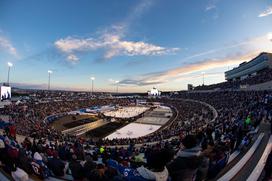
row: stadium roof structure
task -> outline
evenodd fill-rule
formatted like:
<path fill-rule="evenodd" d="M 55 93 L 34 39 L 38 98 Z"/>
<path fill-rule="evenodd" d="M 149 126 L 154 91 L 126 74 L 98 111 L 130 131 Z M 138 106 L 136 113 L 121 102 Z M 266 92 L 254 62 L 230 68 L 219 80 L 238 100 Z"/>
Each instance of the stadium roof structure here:
<path fill-rule="evenodd" d="M 225 76 L 226 80 L 232 80 L 239 79 L 245 76 L 249 76 L 262 70 L 268 68 L 272 68 L 272 53 L 264 52 L 263 52 L 258 55 L 258 56 L 247 62 L 245 62 L 241 63 L 238 67 L 236 67 L 231 70 L 225 72 Z"/>

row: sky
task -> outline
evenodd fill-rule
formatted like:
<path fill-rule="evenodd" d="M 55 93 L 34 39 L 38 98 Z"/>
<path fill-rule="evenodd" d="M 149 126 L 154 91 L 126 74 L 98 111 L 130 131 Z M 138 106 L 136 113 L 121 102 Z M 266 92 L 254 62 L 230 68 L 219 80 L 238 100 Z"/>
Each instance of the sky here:
<path fill-rule="evenodd" d="M 92 83 L 91 77 L 95 77 L 94 84 L 94 91 L 116 91 L 117 83 L 119 92 L 145 92 L 155 87 L 162 91 L 173 91 L 186 89 L 188 84 L 201 85 L 203 80 L 206 85 L 225 81 L 224 72 L 239 65 L 241 62 L 248 61 L 262 52 L 272 52 L 272 0 L 142 0 L 42 0 L 27 0 L 23 1 L 9 0 L 0 0 L 0 82 L 7 82 L 8 62 L 14 64 L 10 71 L 10 79 L 11 85 L 23 88 L 29 88 L 46 89 L 48 80 L 48 70 L 52 70 L 51 79 L 51 89 L 90 91 Z"/>

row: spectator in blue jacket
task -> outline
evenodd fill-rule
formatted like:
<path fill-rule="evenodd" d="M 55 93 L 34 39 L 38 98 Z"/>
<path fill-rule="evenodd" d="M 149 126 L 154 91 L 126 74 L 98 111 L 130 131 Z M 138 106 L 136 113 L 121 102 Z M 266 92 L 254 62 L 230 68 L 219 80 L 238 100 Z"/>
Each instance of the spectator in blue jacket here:
<path fill-rule="evenodd" d="M 170 180 L 170 179 L 167 167 L 166 169 L 166 164 L 169 162 L 172 157 L 171 150 L 162 149 L 160 150 L 153 150 L 146 154 L 147 162 L 148 163 L 144 166 L 139 167 L 135 169 L 134 169 L 130 167 L 126 167 L 116 161 L 112 159 L 108 161 L 108 166 L 117 169 L 120 173 L 120 174 L 124 176 L 125 180 L 130 181 L 165 181 Z"/>

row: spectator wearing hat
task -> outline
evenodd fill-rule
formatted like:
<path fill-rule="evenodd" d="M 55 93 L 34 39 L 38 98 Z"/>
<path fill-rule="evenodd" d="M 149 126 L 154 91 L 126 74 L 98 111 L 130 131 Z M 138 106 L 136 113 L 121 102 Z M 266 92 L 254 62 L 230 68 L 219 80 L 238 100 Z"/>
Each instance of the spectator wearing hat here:
<path fill-rule="evenodd" d="M 53 158 L 49 158 L 48 160 L 48 164 L 47 164 L 49 169 L 52 171 L 55 176 L 60 177 L 64 176 L 65 175 L 64 171 L 65 165 L 62 160 L 60 160 L 57 153 L 55 151 L 53 154 Z"/>
<path fill-rule="evenodd" d="M 78 160 L 77 161 L 77 157 L 74 153 L 72 156 L 72 159 L 70 163 L 69 164 L 69 169 L 71 170 L 72 176 L 75 181 L 81 181 L 84 177 L 84 171 L 82 166 Z"/>
<path fill-rule="evenodd" d="M 191 180 L 195 179 L 198 171 L 201 165 L 203 160 L 201 156 L 201 147 L 197 145 L 197 141 L 195 136 L 191 135 L 187 135 L 182 141 L 182 148 L 180 149 L 176 155 L 176 157 L 168 166 L 169 172 L 170 170 L 170 175 L 173 181 L 176 181 Z"/>

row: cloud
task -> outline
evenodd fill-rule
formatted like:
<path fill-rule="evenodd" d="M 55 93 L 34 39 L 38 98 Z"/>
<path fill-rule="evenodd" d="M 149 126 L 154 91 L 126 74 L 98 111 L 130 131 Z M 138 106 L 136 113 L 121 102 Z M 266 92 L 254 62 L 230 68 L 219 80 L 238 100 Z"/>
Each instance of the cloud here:
<path fill-rule="evenodd" d="M 264 52 L 268 47 L 269 50 L 269 46 L 266 48 L 265 48 L 261 45 L 263 41 L 267 43 L 263 45 L 266 46 L 268 42 L 266 41 L 265 40 L 265 36 L 262 36 L 260 37 L 250 39 L 240 42 L 236 43 L 226 46 L 209 50 L 202 52 L 194 54 L 190 56 L 184 58 L 182 61 L 204 56 L 207 55 L 214 54 L 220 52 L 225 51 L 239 47 L 247 45 L 252 44 L 252 45 L 256 43 L 258 44 L 257 47 L 263 47 L 258 49 L 262 50 L 260 49 L 264 48 Z M 267 35 L 266 35 L 268 40 L 272 41 L 272 33 L 267 33 Z"/>
<path fill-rule="evenodd" d="M 54 44 L 57 49 L 64 53 L 69 54 L 70 59 L 76 57 L 77 61 L 80 60 L 73 53 L 79 53 L 92 51 L 100 49 L 104 50 L 103 59 L 110 59 L 116 56 L 140 56 L 138 55 L 144 56 L 163 55 L 170 54 L 174 53 L 180 49 L 178 48 L 168 48 L 148 43 L 141 41 L 126 41 L 121 39 L 118 35 L 108 34 L 104 34 L 96 39 L 90 38 L 78 38 L 68 37 L 63 39 L 57 40 Z M 72 58 L 70 54 L 73 54 Z"/>
<path fill-rule="evenodd" d="M 212 20 L 217 20 L 219 17 L 219 9 L 217 7 L 218 2 L 219 4 L 219 0 L 209 0 L 207 5 L 205 7 L 204 11 L 210 15 L 207 17 L 214 19 Z M 207 21 L 204 19 L 201 21 L 204 23 Z"/>
<path fill-rule="evenodd" d="M 12 45 L 11 41 L 5 37 L 0 35 L 0 51 L 6 51 L 10 54 L 16 56 L 18 55 L 17 52 L 16 48 Z"/>
<path fill-rule="evenodd" d="M 222 57 L 217 58 L 213 58 L 203 59 L 199 61 L 192 63 L 188 63 L 176 68 L 171 69 L 158 72 L 154 72 L 146 74 L 141 75 L 137 77 L 128 78 L 120 81 L 120 85 L 129 86 L 134 86 L 136 85 L 141 86 L 159 84 L 166 83 L 170 81 L 177 80 L 181 80 L 198 73 L 204 71 L 238 65 L 242 62 L 250 60 L 256 56 L 263 51 L 272 52 L 272 44 L 271 40 L 265 35 L 253 39 L 235 44 L 226 48 L 234 47 L 238 49 L 239 46 L 239 52 L 228 54 Z M 218 51 L 206 51 L 214 54 L 218 55 Z M 224 48 L 221 48 L 220 51 L 224 52 Z M 203 53 L 198 56 L 205 55 L 207 54 Z"/>
<path fill-rule="evenodd" d="M 69 56 L 68 54 L 67 60 L 73 63 L 74 63 L 78 61 L 79 61 L 79 59 L 76 55 L 70 54 Z"/>
<path fill-rule="evenodd" d="M 244 55 L 235 57 L 228 57 L 221 59 L 209 59 L 189 64 L 176 68 L 164 71 L 147 74 L 135 79 L 125 79 L 121 81 L 120 80 L 120 84 L 125 85 L 137 85 L 141 86 L 159 84 L 165 83 L 176 79 L 182 79 L 193 73 L 211 69 L 219 68 L 223 67 L 236 65 L 242 62 L 250 59 L 254 57 L 252 54 L 248 54 Z"/>
<path fill-rule="evenodd" d="M 124 86 L 142 86 L 153 85 L 165 83 L 167 81 L 163 81 L 151 80 L 152 79 L 148 80 L 148 78 L 144 78 L 142 79 L 125 79 L 119 82 L 119 85 Z"/>
<path fill-rule="evenodd" d="M 130 27 L 137 19 L 141 18 L 143 14 L 151 8 L 154 3 L 154 0 L 143 0 L 139 3 L 128 12 L 130 12 L 127 17 L 124 18 L 123 21 L 120 22 L 112 26 L 113 27 L 118 28 L 113 30 L 115 30 L 116 33 L 117 31 L 119 36 L 123 36 L 129 31 Z"/>
<path fill-rule="evenodd" d="M 216 5 L 214 4 L 208 4 L 210 5 L 206 6 L 205 11 L 209 11 L 216 8 Z"/>
<path fill-rule="evenodd" d="M 178 48 L 167 48 L 147 43 L 146 43 L 142 41 L 135 42 L 131 41 L 124 41 L 119 39 L 119 37 L 113 36 L 109 36 L 106 40 L 106 46 L 107 50 L 104 56 L 104 58 L 108 59 L 114 57 L 114 56 L 123 55 L 131 56 L 142 55 L 146 56 L 155 55 L 161 55 L 170 54 L 175 52 L 179 50 Z"/>
<path fill-rule="evenodd" d="M 12 87 L 22 89 L 32 89 L 47 90 L 48 86 L 48 84 L 46 83 L 23 83 L 13 82 L 11 85 Z M 51 89 L 54 90 L 58 90 L 75 91 L 88 91 L 88 88 L 84 87 L 79 87 L 63 85 L 58 85 L 60 86 L 55 85 L 51 85 Z"/>
<path fill-rule="evenodd" d="M 107 60 L 117 56 L 158 56 L 162 55 L 173 54 L 179 50 L 179 48 L 170 48 L 141 41 L 133 41 L 125 40 L 126 35 L 132 23 L 142 16 L 142 14 L 148 10 L 153 4 L 153 0 L 149 1 L 142 1 L 138 4 L 132 9 L 127 17 L 122 21 L 113 25 L 108 28 L 106 28 L 102 31 L 98 32 L 99 36 L 95 37 L 81 38 L 69 36 L 55 41 L 54 44 L 57 49 L 61 52 L 67 55 L 67 60 L 69 61 L 74 60 L 74 57 L 71 57 L 71 53 L 74 56 L 79 53 L 87 53 L 92 51 L 101 50 L 103 53 L 101 60 Z M 79 59 L 77 56 L 77 62 Z"/>
<path fill-rule="evenodd" d="M 47 85 L 48 86 L 46 83 L 42 84 L 28 83 L 21 83 L 13 82 L 11 86 L 15 88 L 26 89 L 45 89 L 43 90 L 47 89 Z"/>
<path fill-rule="evenodd" d="M 268 16 L 272 14 L 272 6 L 269 6 L 266 10 L 259 14 L 258 17 L 264 17 Z"/>
<path fill-rule="evenodd" d="M 62 51 L 63 52 L 67 53 L 71 53 L 75 51 L 84 51 L 92 49 L 97 49 L 100 45 L 92 39 L 91 38 L 83 39 L 76 38 L 70 37 L 66 37 L 68 38 L 58 40 L 54 43 L 56 48 Z"/>
<path fill-rule="evenodd" d="M 272 42 L 272 33 L 268 33 L 267 36 L 268 40 Z"/>
<path fill-rule="evenodd" d="M 115 80 L 111 78 L 109 78 L 108 81 L 112 83 L 116 81 Z"/>
<path fill-rule="evenodd" d="M 205 8 L 206 13 L 207 11 L 216 10 L 217 9 L 217 5 L 219 0 L 209 0 L 209 1 L 206 7 Z"/>
<path fill-rule="evenodd" d="M 249 60 L 255 56 L 257 54 L 246 54 L 241 56 L 233 57 L 228 57 L 221 59 L 209 59 L 201 61 L 191 64 L 189 64 L 176 68 L 160 72 L 156 72 L 140 76 L 140 78 L 132 79 L 125 79 L 121 81 L 120 82 L 121 85 L 136 85 L 141 86 L 159 84 L 165 83 L 176 79 L 181 79 L 179 80 L 186 78 L 192 74 L 198 72 L 211 69 L 219 68 L 236 65 L 244 61 Z"/>

